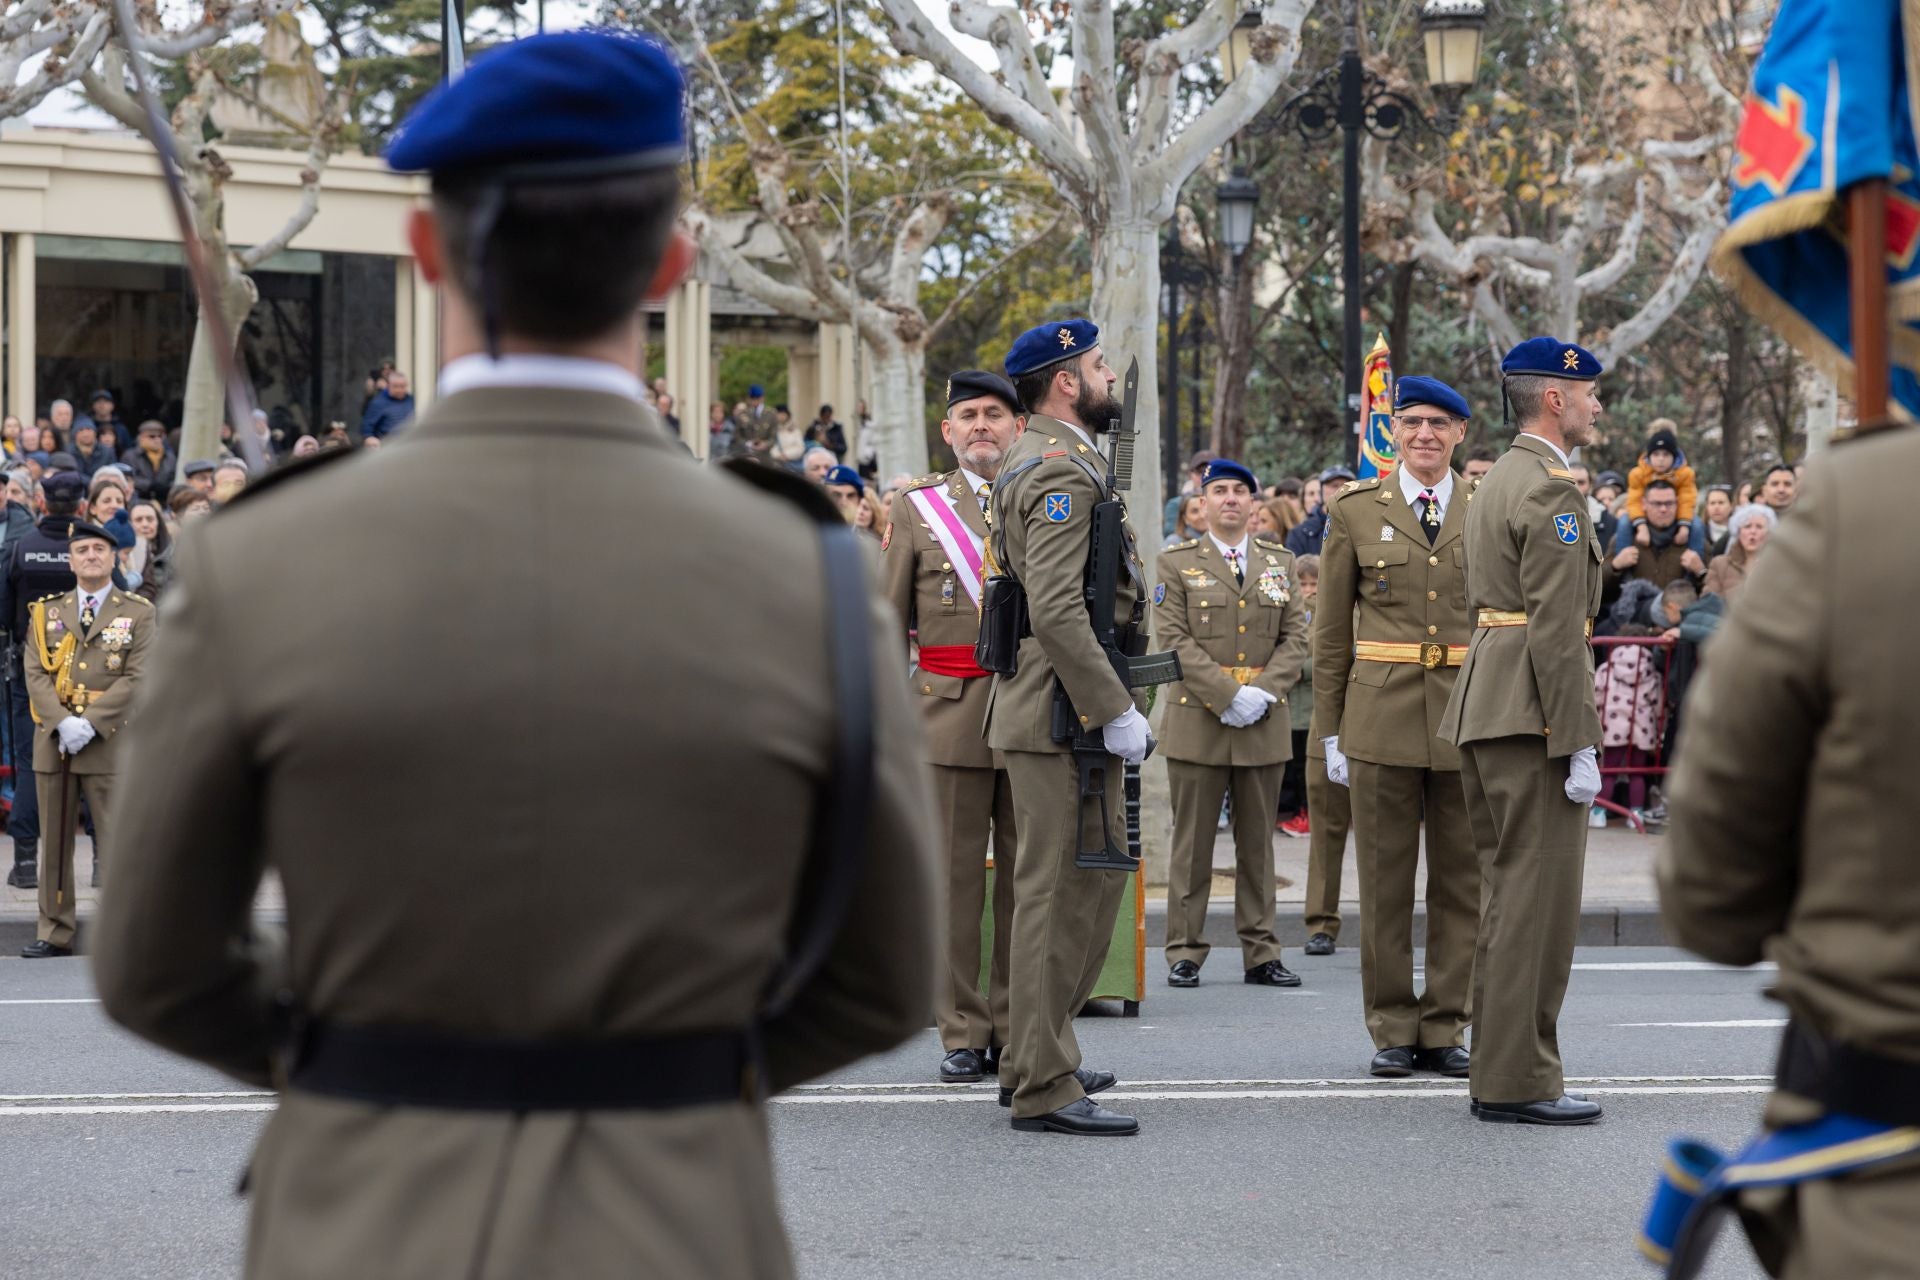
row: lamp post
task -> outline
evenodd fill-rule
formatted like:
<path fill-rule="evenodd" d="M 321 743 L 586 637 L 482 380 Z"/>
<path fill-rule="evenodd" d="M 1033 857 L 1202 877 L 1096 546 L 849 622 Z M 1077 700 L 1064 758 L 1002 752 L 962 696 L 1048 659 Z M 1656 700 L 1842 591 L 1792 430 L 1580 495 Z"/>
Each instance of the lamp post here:
<path fill-rule="evenodd" d="M 1168 223 L 1160 254 L 1160 269 L 1166 309 L 1167 353 L 1162 431 L 1162 461 L 1166 493 L 1170 497 L 1178 492 L 1181 467 L 1179 425 L 1179 350 L 1182 286 L 1199 287 L 1209 280 L 1205 265 L 1185 254 L 1179 238 L 1177 217 Z"/>
<path fill-rule="evenodd" d="M 1308 143 L 1322 142 L 1340 130 L 1343 142 L 1342 240 L 1344 315 L 1342 358 L 1349 463 L 1357 462 L 1357 426 L 1363 376 L 1360 143 L 1362 130 L 1382 141 L 1394 139 L 1411 126 L 1434 130 L 1457 119 L 1460 100 L 1477 78 L 1486 21 L 1485 0 L 1427 0 L 1419 19 L 1426 49 L 1428 83 L 1440 103 L 1441 121 L 1429 120 L 1414 101 L 1394 91 L 1365 67 L 1360 56 L 1360 0 L 1344 0 L 1341 58 L 1285 104 L 1273 119 L 1248 126 L 1249 131 L 1265 131 L 1290 122 Z M 1222 239 L 1238 254 L 1249 244 L 1258 190 L 1238 167 L 1218 191 Z M 1251 31 L 1260 25 L 1259 10 L 1250 10 L 1238 21 L 1222 50 L 1223 75 L 1230 81 L 1251 55 Z"/>

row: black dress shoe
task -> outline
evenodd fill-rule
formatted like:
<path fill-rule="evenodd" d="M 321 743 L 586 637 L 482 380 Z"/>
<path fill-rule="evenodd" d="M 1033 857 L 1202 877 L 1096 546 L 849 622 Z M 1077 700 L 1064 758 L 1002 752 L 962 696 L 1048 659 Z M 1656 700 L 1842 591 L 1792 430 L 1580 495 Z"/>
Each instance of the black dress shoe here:
<path fill-rule="evenodd" d="M 1199 986 L 1199 967 L 1192 961 L 1182 960 L 1174 963 L 1170 968 L 1167 980 L 1169 986 L 1189 988 Z"/>
<path fill-rule="evenodd" d="M 1596 1103 L 1564 1095 L 1558 1099 L 1519 1103 L 1498 1103 L 1478 1102 L 1475 1113 L 1481 1121 L 1499 1123 L 1526 1123 L 1553 1126 L 1585 1125 L 1599 1120 L 1603 1109 Z"/>
<path fill-rule="evenodd" d="M 45 940 L 35 940 L 22 948 L 20 954 L 24 958 L 32 959 L 47 958 L 63 958 L 72 956 L 74 952 L 71 948 L 58 946 Z"/>
<path fill-rule="evenodd" d="M 1568 1091 L 1564 1096 L 1578 1102 L 1584 1102 L 1588 1100 L 1586 1094 Z M 1477 1098 L 1470 1098 L 1470 1111 L 1472 1115 L 1479 1116 L 1481 1105 Z"/>
<path fill-rule="evenodd" d="M 1264 985 L 1276 987 L 1298 987 L 1302 985 L 1300 977 L 1287 969 L 1279 960 L 1275 959 L 1254 967 L 1245 971 L 1245 983 L 1251 985 Z"/>
<path fill-rule="evenodd" d="M 1436 1048 L 1420 1048 L 1416 1054 L 1415 1065 L 1418 1069 L 1454 1078 L 1467 1078 L 1470 1073 L 1470 1056 L 1468 1051 L 1460 1045 Z"/>
<path fill-rule="evenodd" d="M 1027 1118 L 1013 1117 L 1011 1127 L 1017 1131 L 1062 1133 L 1079 1136 L 1124 1136 L 1138 1133 L 1139 1125 L 1135 1118 L 1111 1111 L 1085 1097 L 1048 1115 Z"/>
<path fill-rule="evenodd" d="M 1396 1046 L 1379 1050 L 1371 1061 L 1369 1069 L 1371 1074 L 1378 1077 L 1395 1078 L 1410 1076 L 1414 1072 L 1416 1053 L 1414 1046 Z"/>
<path fill-rule="evenodd" d="M 985 1075 L 997 1076 L 1004 1048 L 991 1046 L 983 1052 L 983 1067 Z"/>
<path fill-rule="evenodd" d="M 1310 956 L 1330 956 L 1335 954 L 1336 948 L 1335 940 L 1331 935 L 1324 932 L 1316 932 L 1305 942 L 1304 953 Z"/>
<path fill-rule="evenodd" d="M 1089 1096 L 1109 1089 L 1118 1081 L 1114 1072 L 1095 1070 L 1083 1067 L 1076 1069 L 1074 1075 L 1081 1085 L 1084 1093 Z M 998 1102 L 1001 1107 L 1011 1107 L 1014 1089 L 1002 1087 L 999 1091 Z"/>
<path fill-rule="evenodd" d="M 980 1080 L 986 1075 L 985 1050 L 962 1048 L 947 1053 L 940 1066 L 939 1072 L 940 1080 L 945 1083 L 971 1082 Z"/>
<path fill-rule="evenodd" d="M 93 864 L 91 872 L 91 888 L 97 888 L 101 887 L 101 869 L 99 861 L 96 859 Z"/>
<path fill-rule="evenodd" d="M 25 889 L 34 889 L 38 887 L 37 868 L 35 862 L 17 862 L 7 875 L 6 884 L 10 886 Z"/>

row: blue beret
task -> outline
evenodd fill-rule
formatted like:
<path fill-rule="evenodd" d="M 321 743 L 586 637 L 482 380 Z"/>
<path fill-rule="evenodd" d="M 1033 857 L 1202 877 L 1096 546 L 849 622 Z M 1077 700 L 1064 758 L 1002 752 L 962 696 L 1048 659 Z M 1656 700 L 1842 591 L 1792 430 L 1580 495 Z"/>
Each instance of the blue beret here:
<path fill-rule="evenodd" d="M 1016 414 L 1024 412 L 1014 388 L 1007 379 L 990 371 L 976 370 L 964 370 L 954 374 L 948 379 L 946 403 L 950 410 L 956 403 L 984 397 L 995 397 L 1004 401 Z"/>
<path fill-rule="evenodd" d="M 1040 325 L 1026 331 L 1014 341 L 1003 362 L 1008 378 L 1017 378 L 1065 359 L 1082 355 L 1098 345 L 1099 330 L 1092 322 L 1082 319 L 1070 319 Z"/>
<path fill-rule="evenodd" d="M 1394 407 L 1396 411 L 1415 405 L 1428 405 L 1458 418 L 1469 419 L 1471 414 L 1467 401 L 1455 390 L 1439 380 L 1425 376 L 1409 375 L 1396 380 Z"/>
<path fill-rule="evenodd" d="M 1236 479 L 1243 482 L 1251 492 L 1259 493 L 1259 485 L 1254 473 L 1248 468 L 1240 463 L 1227 459 L 1216 459 L 1207 466 L 1201 481 L 1201 488 L 1203 492 L 1209 484 L 1217 480 Z"/>
<path fill-rule="evenodd" d="M 858 493 L 864 495 L 864 482 L 857 470 L 843 464 L 831 468 L 825 475 L 823 483 L 827 485 L 847 485 L 855 488 Z"/>
<path fill-rule="evenodd" d="M 1508 352 L 1501 364 L 1502 375 L 1538 375 L 1577 381 L 1592 381 L 1604 373 L 1604 366 L 1591 352 L 1576 344 L 1563 342 L 1554 337 L 1544 336 L 1526 340 Z"/>
<path fill-rule="evenodd" d="M 1328 467 L 1321 472 L 1319 478 L 1323 486 L 1332 481 L 1337 480 L 1354 481 L 1356 477 L 1353 471 L 1345 465 L 1341 464 Z"/>
<path fill-rule="evenodd" d="M 764 398 L 764 388 L 759 384 L 750 384 L 748 391 L 748 397 L 751 399 L 757 399 Z"/>
<path fill-rule="evenodd" d="M 408 117 L 385 152 L 389 166 L 401 171 L 496 173 L 518 179 L 562 179 L 677 166 L 684 152 L 683 75 L 672 54 L 651 39 L 605 31 L 577 31 L 531 36 L 507 43 L 475 59 L 465 74 L 431 91 Z"/>

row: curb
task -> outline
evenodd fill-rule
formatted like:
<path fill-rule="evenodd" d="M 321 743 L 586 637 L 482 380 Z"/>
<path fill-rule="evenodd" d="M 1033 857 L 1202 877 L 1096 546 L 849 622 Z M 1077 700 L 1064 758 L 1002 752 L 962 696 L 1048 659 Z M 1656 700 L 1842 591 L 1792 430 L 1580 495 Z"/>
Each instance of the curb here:
<path fill-rule="evenodd" d="M 1664 930 L 1657 906 L 1650 902 L 1583 906 L 1576 936 L 1576 946 L 1672 946 Z M 1239 946 L 1231 902 L 1210 901 L 1203 937 L 1209 945 L 1234 950 Z M 1296 950 L 1304 945 L 1308 934 L 1299 913 L 1299 902 L 1281 902 L 1275 922 L 1275 930 L 1283 947 Z M 1146 906 L 1146 943 L 1149 948 L 1161 945 L 1165 937 L 1166 906 L 1164 900 L 1149 900 Z M 1338 938 L 1350 946 L 1357 946 L 1361 927 L 1358 906 L 1343 903 Z M 1413 946 L 1426 946 L 1427 914 L 1423 903 L 1413 913 Z"/>
<path fill-rule="evenodd" d="M 1656 906 L 1649 903 L 1583 906 L 1576 936 L 1577 946 L 1670 946 Z M 1210 902 L 1203 938 L 1212 946 L 1233 950 L 1239 945 L 1230 902 Z M 37 922 L 31 918 L 0 919 L 0 956 L 11 957 L 37 936 Z M 1297 950 L 1303 946 L 1308 933 L 1298 913 L 1299 903 L 1281 902 L 1274 926 L 1283 947 Z M 1148 947 L 1158 947 L 1165 938 L 1165 900 L 1153 899 L 1146 903 L 1145 935 Z M 1340 936 L 1348 946 L 1357 946 L 1361 926 L 1358 907 L 1342 904 Z M 1427 920 L 1424 905 L 1416 905 L 1413 917 L 1413 942 L 1416 947 L 1426 946 Z M 88 918 L 83 916 L 76 949 L 86 951 Z M 284 922 L 284 916 L 277 912 L 256 917 L 264 922 Z"/>

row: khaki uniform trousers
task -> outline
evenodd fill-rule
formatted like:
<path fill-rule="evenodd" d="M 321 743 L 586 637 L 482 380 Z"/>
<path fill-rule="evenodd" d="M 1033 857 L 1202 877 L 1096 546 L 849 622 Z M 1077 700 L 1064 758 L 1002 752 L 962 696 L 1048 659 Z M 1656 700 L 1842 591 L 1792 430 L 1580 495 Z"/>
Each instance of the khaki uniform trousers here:
<path fill-rule="evenodd" d="M 1310 843 L 1304 915 L 1305 930 L 1309 935 L 1323 932 L 1337 940 L 1342 925 L 1339 907 L 1344 854 L 1351 822 L 1349 789 L 1334 784 L 1328 779 L 1325 759 L 1311 756 L 1306 763 Z"/>
<path fill-rule="evenodd" d="M 1568 800 L 1563 790 L 1569 767 L 1566 759 L 1549 759 L 1543 737 L 1520 735 L 1463 744 L 1461 748 L 1466 800 L 1482 869 L 1481 923 L 1473 970 L 1471 1095 L 1483 1102 L 1520 1102 L 1557 1099 L 1564 1094 L 1564 1079 L 1557 1037 L 1557 1020 L 1568 983 L 1580 915 L 1587 809 Z"/>
<path fill-rule="evenodd" d="M 1361 922 L 1362 993 L 1366 1024 L 1377 1050 L 1399 1046 L 1439 1048 L 1461 1045 L 1471 1014 L 1473 967 L 1480 906 L 1480 868 L 1459 771 L 1381 765 L 1349 757 L 1350 799 L 1356 840 Z M 1423 817 L 1426 835 L 1428 924 L 1424 992 L 1416 995 L 1413 979 L 1413 905 Z"/>
<path fill-rule="evenodd" d="M 39 939 L 61 947 L 72 947 L 77 930 L 77 888 L 74 869 L 75 833 L 80 814 L 79 799 L 83 792 L 93 819 L 95 863 L 104 867 L 104 851 L 110 841 L 108 805 L 115 777 L 111 773 L 35 772 L 36 793 L 42 812 L 39 863 Z"/>
<path fill-rule="evenodd" d="M 1080 803 L 1077 766 L 1071 754 L 1005 751 L 1005 769 L 1012 786 L 1017 844 L 1013 923 L 1008 984 L 1011 1039 L 1001 1058 L 1000 1086 L 1013 1089 L 1013 1115 L 1021 1119 L 1050 1114 L 1085 1096 L 1074 1072 L 1082 1063 L 1072 1018 L 1091 995 L 1103 967 L 1127 876 L 1125 872 L 1082 870 L 1074 862 L 1083 835 L 1098 837 L 1100 806 Z M 1111 838 L 1124 848 L 1125 813 L 1120 784 L 1122 761 L 1107 757 Z"/>
<path fill-rule="evenodd" d="M 1003 1047 L 1009 1040 L 1008 969 L 1013 924 L 1016 847 L 1012 787 L 1005 772 L 996 769 L 932 765 L 931 771 L 936 815 L 945 839 L 948 898 L 945 978 L 936 993 L 935 1017 L 944 1050 Z M 982 919 L 986 904 L 986 853 L 991 838 L 995 869 L 992 899 L 993 947 L 987 995 L 980 992 Z"/>
<path fill-rule="evenodd" d="M 1204 938 L 1213 867 L 1213 852 L 1222 800 L 1231 791 L 1231 820 L 1236 856 L 1235 885 L 1235 925 L 1246 970 L 1282 956 L 1275 930 L 1275 877 L 1273 847 L 1273 820 L 1285 767 L 1284 763 L 1251 767 L 1217 766 L 1170 760 L 1167 765 L 1174 822 L 1170 862 L 1165 947 L 1168 966 L 1185 959 L 1202 966 L 1211 948 Z"/>

